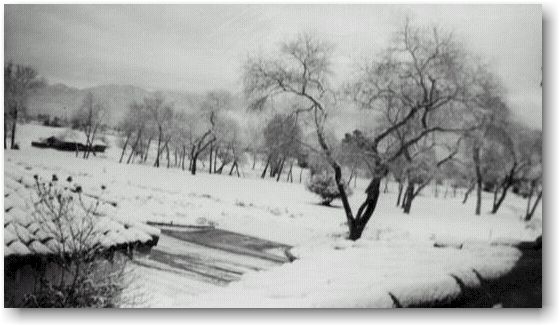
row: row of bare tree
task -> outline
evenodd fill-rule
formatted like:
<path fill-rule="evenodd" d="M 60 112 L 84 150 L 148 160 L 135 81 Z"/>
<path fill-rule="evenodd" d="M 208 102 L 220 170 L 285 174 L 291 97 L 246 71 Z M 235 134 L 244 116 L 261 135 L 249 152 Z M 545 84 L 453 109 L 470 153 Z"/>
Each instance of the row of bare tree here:
<path fill-rule="evenodd" d="M 183 170 L 187 169 L 194 175 L 197 171 L 198 163 L 207 161 L 208 172 L 221 174 L 227 166 L 231 164 L 229 175 L 235 173 L 240 176 L 239 166 L 243 159 L 244 152 L 239 125 L 236 120 L 229 116 L 227 112 L 231 104 L 231 94 L 221 91 L 208 93 L 199 110 L 188 113 L 179 110 L 175 110 L 172 104 L 166 102 L 161 94 L 157 94 L 153 97 L 146 98 L 141 102 L 132 102 L 127 113 L 119 125 L 119 129 L 123 136 L 120 145 L 122 149 L 119 161 L 128 164 L 136 162 L 147 162 L 150 152 L 155 156 L 153 166 L 160 167 L 164 159 L 168 168 L 179 167 Z M 153 143 L 156 148 L 151 148 Z"/>

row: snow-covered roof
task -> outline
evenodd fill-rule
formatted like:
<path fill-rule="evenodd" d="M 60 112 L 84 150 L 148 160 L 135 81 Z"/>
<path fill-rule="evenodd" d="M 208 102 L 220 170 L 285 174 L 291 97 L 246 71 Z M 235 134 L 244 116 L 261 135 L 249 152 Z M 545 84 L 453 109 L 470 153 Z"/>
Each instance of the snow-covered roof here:
<path fill-rule="evenodd" d="M 86 144 L 87 140 L 83 132 L 76 130 L 70 129 L 66 129 L 63 131 L 57 134 L 50 137 L 54 137 L 59 140 L 66 142 L 70 142 Z M 95 140 L 93 141 L 93 145 L 106 145 L 105 141 L 101 137 L 97 136 Z"/>
<path fill-rule="evenodd" d="M 4 257 L 19 257 L 56 254 L 61 252 L 60 248 L 65 248 L 64 251 L 73 251 L 68 246 L 62 247 L 57 235 L 44 225 L 52 222 L 44 219 L 38 219 L 34 217 L 34 203 L 33 198 L 37 199 L 36 192 L 37 182 L 33 175 L 14 170 L 5 167 L 4 200 Z M 152 246 L 156 244 L 159 238 L 160 230 L 145 224 L 110 215 L 110 210 L 104 210 L 102 206 L 111 206 L 105 200 L 100 206 L 99 215 L 95 215 L 94 226 L 96 231 L 94 240 L 96 247 L 103 249 L 116 248 L 133 244 L 138 245 Z M 92 202 L 96 200 L 83 196 L 84 200 Z"/>

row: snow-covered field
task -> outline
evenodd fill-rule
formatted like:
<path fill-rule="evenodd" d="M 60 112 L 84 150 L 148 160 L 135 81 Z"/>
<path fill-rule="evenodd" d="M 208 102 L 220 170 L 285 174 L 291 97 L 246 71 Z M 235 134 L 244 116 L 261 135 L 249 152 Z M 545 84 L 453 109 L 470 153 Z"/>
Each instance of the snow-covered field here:
<path fill-rule="evenodd" d="M 459 285 L 449 274 L 464 275 L 463 281 L 467 283 L 479 282 L 472 272 L 473 268 L 488 277 L 504 273 L 513 267 L 520 255 L 519 250 L 508 246 L 487 246 L 490 242 L 531 241 L 542 233 L 542 212 L 539 206 L 532 223 L 520 221 L 527 202 L 511 193 L 498 214 L 490 215 L 491 195 L 485 193 L 482 216 L 474 216 L 474 197 L 463 206 L 461 192 L 454 198 L 433 198 L 430 188 L 413 203 L 412 213 L 408 216 L 395 206 L 396 196 L 394 184 L 380 199 L 377 209 L 361 240 L 354 242 L 345 240 L 344 214 L 341 208 L 319 206 L 317 197 L 306 190 L 303 184 L 258 179 L 248 166 L 244 167 L 246 178 L 223 175 L 207 175 L 203 168 L 195 177 L 179 169 L 154 168 L 149 165 L 127 165 L 117 163 L 121 151 L 113 145 L 105 154 L 85 160 L 71 153 L 30 147 L 31 140 L 60 133 L 64 130 L 23 124 L 18 131 L 20 151 L 5 151 L 4 171 L 27 173 L 31 171 L 46 176 L 55 173 L 62 177 L 70 175 L 88 191 L 95 192 L 103 185 L 107 187 L 106 196 L 118 202 L 115 214 L 144 221 L 194 225 L 209 225 L 294 246 L 291 252 L 300 258 L 296 262 L 265 271 L 249 273 L 227 287 L 217 287 L 196 297 L 185 295 L 185 303 L 178 297 L 165 301 L 177 306 L 228 306 L 335 307 L 390 306 L 394 304 L 388 292 L 401 299 L 419 296 L 438 298 L 453 296 L 460 292 Z M 362 199 L 366 180 L 360 180 L 351 201 L 355 208 Z M 434 248 L 434 242 L 464 244 L 462 248 Z M 176 296 L 181 291 L 171 292 L 167 295 Z M 114 145 L 114 137 L 107 137 Z"/>

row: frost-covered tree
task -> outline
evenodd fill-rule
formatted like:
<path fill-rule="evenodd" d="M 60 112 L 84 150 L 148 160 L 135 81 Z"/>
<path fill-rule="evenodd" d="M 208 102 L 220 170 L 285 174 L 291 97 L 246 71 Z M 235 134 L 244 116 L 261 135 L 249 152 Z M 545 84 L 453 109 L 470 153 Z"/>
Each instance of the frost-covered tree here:
<path fill-rule="evenodd" d="M 93 93 L 89 92 L 85 96 L 79 109 L 75 113 L 72 119 L 72 125 L 84 133 L 86 140 L 86 147 L 83 154 L 83 158 L 87 159 L 92 151 L 93 149 L 93 145 L 105 123 L 108 117 L 108 112 L 104 103 L 102 103 L 99 99 L 95 97 Z"/>
<path fill-rule="evenodd" d="M 290 174 L 294 163 L 301 151 L 302 135 L 302 130 L 299 124 L 297 115 L 293 114 L 288 115 L 280 114 L 276 114 L 267 124 L 263 131 L 264 139 L 264 147 L 267 154 L 266 164 L 261 175 L 264 178 L 268 169 L 270 177 L 275 177 L 278 182 L 286 164 L 290 164 Z"/>
<path fill-rule="evenodd" d="M 366 198 L 355 213 L 348 201 L 340 163 L 333 154 L 333 150 L 325 138 L 325 125 L 328 118 L 328 111 L 337 107 L 330 81 L 333 48 L 327 43 L 318 40 L 308 35 L 303 35 L 283 45 L 276 59 L 254 58 L 246 62 L 244 78 L 245 93 L 254 108 L 262 108 L 269 98 L 279 96 L 299 102 L 297 113 L 307 113 L 316 132 L 318 144 L 326 160 L 332 169 L 340 192 L 349 231 L 349 238 L 355 240 L 359 238 L 373 214 L 379 200 L 381 180 L 387 175 L 389 165 L 408 149 L 432 133 L 459 132 L 475 127 L 470 119 L 457 119 L 471 108 L 466 105 L 473 92 L 473 63 L 464 49 L 452 36 L 433 29 L 416 28 L 407 23 L 388 48 L 373 62 L 362 69 L 348 91 L 356 106 L 376 114 L 378 118 L 389 122 L 386 128 L 378 130 L 364 141 L 362 151 L 368 155 L 367 162 L 372 179 L 366 190 Z M 421 127 L 398 143 L 387 143 L 389 137 L 402 128 L 413 123 Z M 441 114 L 447 118 L 434 118 Z"/>
<path fill-rule="evenodd" d="M 9 61 L 4 68 L 4 149 L 7 149 L 7 138 L 10 137 L 10 149 L 16 149 L 16 140 L 17 122 L 25 109 L 29 95 L 34 91 L 45 86 L 46 82 L 40 77 L 35 69 L 31 67 L 22 65 L 16 65 Z"/>

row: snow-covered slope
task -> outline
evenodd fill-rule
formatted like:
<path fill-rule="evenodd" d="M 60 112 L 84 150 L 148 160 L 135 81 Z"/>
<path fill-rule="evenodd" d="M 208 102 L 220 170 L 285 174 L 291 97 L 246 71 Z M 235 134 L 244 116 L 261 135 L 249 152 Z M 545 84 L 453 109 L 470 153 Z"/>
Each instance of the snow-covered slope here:
<path fill-rule="evenodd" d="M 409 289 L 414 285 L 436 289 L 443 283 L 447 289 L 457 288 L 457 282 L 448 274 L 467 272 L 473 268 L 498 273 L 512 267 L 519 255 L 517 249 L 509 247 L 466 246 L 461 250 L 454 248 L 433 248 L 434 242 L 459 243 L 487 243 L 505 238 L 517 241 L 531 241 L 541 234 L 542 211 L 539 207 L 532 222 L 526 223 L 520 219 L 527 203 L 521 198 L 510 193 L 499 214 L 490 215 L 491 195 L 485 194 L 482 216 L 474 216 L 474 199 L 462 205 L 462 196 L 442 198 L 434 198 L 429 190 L 415 200 L 410 216 L 395 207 L 396 197 L 393 185 L 381 196 L 378 207 L 361 240 L 354 243 L 345 240 L 344 213 L 340 207 L 329 208 L 317 205 L 319 199 L 304 189 L 304 184 L 279 182 L 252 177 L 240 178 L 223 175 L 209 175 L 202 171 L 195 176 L 179 169 L 154 168 L 147 165 L 132 165 L 118 164 L 119 149 L 112 146 L 106 154 L 85 160 L 68 153 L 32 148 L 27 145 L 33 139 L 49 135 L 54 130 L 32 125 L 22 125 L 18 132 L 21 151 L 5 151 L 5 161 L 24 169 L 29 168 L 46 175 L 53 174 L 78 176 L 85 187 L 98 188 L 100 184 L 106 185 L 106 194 L 119 203 L 116 214 L 140 221 L 149 221 L 182 224 L 213 225 L 221 228 L 296 246 L 292 251 L 301 258 L 297 261 L 265 272 L 248 274 L 238 283 L 234 283 L 225 289 L 217 288 L 216 298 L 236 297 L 235 304 L 285 306 L 391 306 L 394 302 L 375 293 L 399 292 L 402 287 Z M 350 202 L 356 207 L 364 197 L 363 190 L 367 181 L 361 179 Z M 232 301 L 212 300 L 211 295 L 204 301 L 210 305 L 234 305 Z M 258 175 L 245 165 L 245 175 Z"/>

